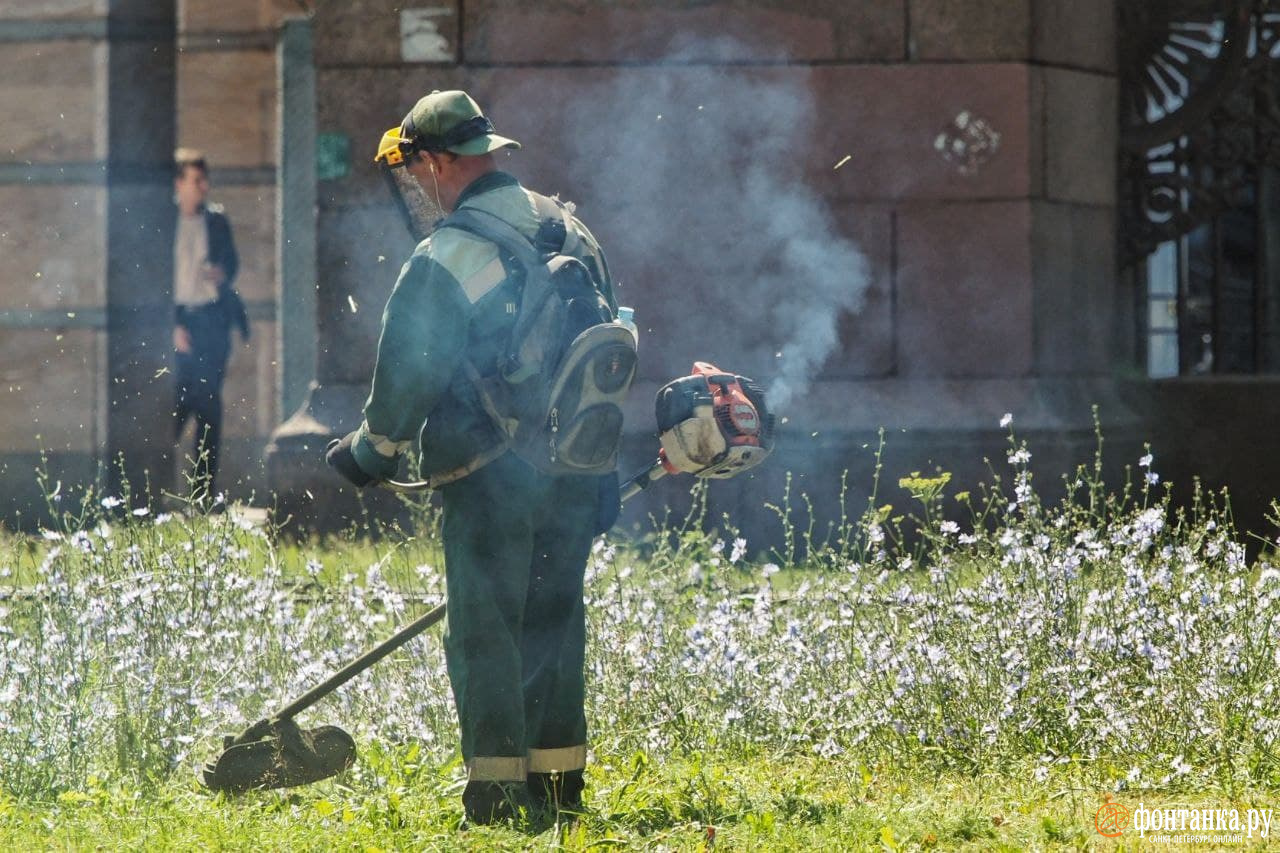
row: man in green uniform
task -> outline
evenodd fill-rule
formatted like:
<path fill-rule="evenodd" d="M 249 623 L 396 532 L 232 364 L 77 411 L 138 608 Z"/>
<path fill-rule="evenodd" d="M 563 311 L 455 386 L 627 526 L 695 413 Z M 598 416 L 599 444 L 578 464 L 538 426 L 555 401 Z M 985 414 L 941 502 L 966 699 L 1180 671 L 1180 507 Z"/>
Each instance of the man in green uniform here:
<path fill-rule="evenodd" d="M 472 373 L 485 374 L 501 358 L 517 313 L 524 269 L 490 240 L 445 223 L 418 246 L 401 271 L 385 310 L 371 390 L 360 428 L 330 446 L 327 462 L 359 487 L 394 476 L 401 455 L 419 441 L 421 475 L 441 484 L 448 606 L 445 650 L 461 728 L 461 748 L 469 778 L 462 798 L 468 820 L 481 824 L 511 818 L 523 807 L 576 808 L 581 802 L 585 761 L 583 576 L 593 537 L 611 525 L 617 513 L 616 476 L 549 476 L 509 452 L 494 454 L 501 437 L 478 399 Z M 445 212 L 472 207 L 505 220 L 542 251 L 561 251 L 581 260 L 612 309 L 617 308 L 605 259 L 595 239 L 575 216 L 548 217 L 559 203 L 529 191 L 497 166 L 493 152 L 520 144 L 498 135 L 467 93 L 448 90 L 421 98 L 398 129 L 387 133 L 378 156 L 385 167 L 400 169 Z"/>

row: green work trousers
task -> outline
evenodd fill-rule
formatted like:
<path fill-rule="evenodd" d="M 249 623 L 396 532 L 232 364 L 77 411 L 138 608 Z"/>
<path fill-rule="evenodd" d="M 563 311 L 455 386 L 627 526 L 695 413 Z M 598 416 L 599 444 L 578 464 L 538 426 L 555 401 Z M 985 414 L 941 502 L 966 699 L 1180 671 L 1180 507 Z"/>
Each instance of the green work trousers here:
<path fill-rule="evenodd" d="M 445 645 L 448 671 L 460 721 L 462 754 L 472 781 L 521 781 L 530 770 L 572 771 L 585 764 L 584 665 L 585 633 L 583 578 L 598 516 L 598 477 L 546 476 L 509 452 L 466 478 L 442 487 L 448 611 Z"/>

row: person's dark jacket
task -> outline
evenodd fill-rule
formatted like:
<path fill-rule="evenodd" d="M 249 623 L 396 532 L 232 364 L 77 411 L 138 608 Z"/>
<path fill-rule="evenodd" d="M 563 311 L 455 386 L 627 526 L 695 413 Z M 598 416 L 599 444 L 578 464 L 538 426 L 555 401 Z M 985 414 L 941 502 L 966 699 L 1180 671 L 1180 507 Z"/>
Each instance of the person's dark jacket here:
<path fill-rule="evenodd" d="M 234 284 L 239 269 L 239 261 L 228 217 L 220 205 L 210 204 L 205 206 L 204 215 L 207 230 L 209 263 L 221 266 L 225 273 L 225 278 L 219 287 L 218 305 L 227 321 L 228 326 L 238 328 L 244 340 L 248 340 L 250 334 L 246 308 Z M 181 325 L 181 310 L 177 315 L 177 322 Z"/>

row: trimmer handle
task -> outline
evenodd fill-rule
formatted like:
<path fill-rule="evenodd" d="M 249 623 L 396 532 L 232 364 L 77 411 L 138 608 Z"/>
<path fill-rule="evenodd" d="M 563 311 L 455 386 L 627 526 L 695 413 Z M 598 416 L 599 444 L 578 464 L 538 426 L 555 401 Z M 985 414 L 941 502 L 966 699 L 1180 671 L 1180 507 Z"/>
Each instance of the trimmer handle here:
<path fill-rule="evenodd" d="M 634 496 L 662 477 L 666 476 L 669 472 L 663 465 L 662 461 L 658 460 L 649 468 L 637 474 L 624 482 L 621 486 L 621 500 L 625 501 Z M 427 481 L 404 481 L 388 480 L 381 481 L 379 485 L 392 491 L 404 493 L 422 491 L 432 487 Z"/>
<path fill-rule="evenodd" d="M 627 480 L 620 487 L 620 500 L 625 501 L 641 492 L 654 482 L 666 476 L 669 472 L 660 458 L 651 467 Z"/>

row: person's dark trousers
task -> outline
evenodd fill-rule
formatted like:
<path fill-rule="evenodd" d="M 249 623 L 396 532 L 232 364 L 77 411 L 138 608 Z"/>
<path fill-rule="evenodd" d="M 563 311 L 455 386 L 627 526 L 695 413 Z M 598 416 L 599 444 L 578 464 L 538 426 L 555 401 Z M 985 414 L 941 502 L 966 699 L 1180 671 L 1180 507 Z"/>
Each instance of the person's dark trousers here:
<path fill-rule="evenodd" d="M 510 791 L 515 783 L 532 782 L 528 791 L 541 801 L 538 779 L 547 770 L 571 773 L 580 779 L 586 755 L 584 700 L 585 621 L 583 603 L 583 578 L 597 520 L 599 497 L 597 477 L 546 477 L 509 453 L 467 477 L 442 488 L 448 614 L 445 645 L 448 670 L 460 721 L 462 754 L 468 770 L 468 817 L 483 819 L 469 803 L 488 789 Z"/>
<path fill-rule="evenodd" d="M 175 441 L 180 436 L 189 418 L 194 418 L 196 430 L 193 452 L 192 497 L 205 502 L 215 497 L 222 423 L 221 391 L 230 347 L 229 325 L 225 311 L 218 303 L 193 308 L 179 307 L 177 315 L 178 323 L 187 329 L 191 340 L 190 352 L 176 354 L 176 398 L 174 412 L 174 429 Z"/>

